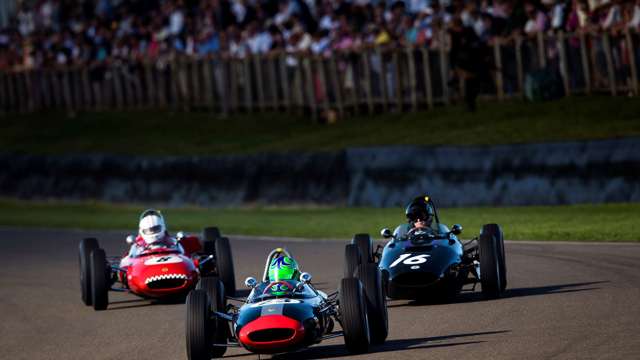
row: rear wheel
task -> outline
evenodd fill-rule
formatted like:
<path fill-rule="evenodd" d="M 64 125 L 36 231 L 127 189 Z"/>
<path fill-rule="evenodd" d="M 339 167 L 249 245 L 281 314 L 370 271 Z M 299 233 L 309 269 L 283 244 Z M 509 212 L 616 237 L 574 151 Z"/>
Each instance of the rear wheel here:
<path fill-rule="evenodd" d="M 486 298 L 498 298 L 501 294 L 503 281 L 500 261 L 501 255 L 498 243 L 500 233 L 495 231 L 497 229 L 499 232 L 499 227 L 490 224 L 483 226 L 479 241 L 480 272 L 482 292 Z"/>
<path fill-rule="evenodd" d="M 202 277 L 196 286 L 196 290 L 203 290 L 208 294 L 210 312 L 226 312 L 226 301 L 224 284 L 220 280 L 218 277 Z M 229 328 L 226 320 L 222 319 L 216 317 L 210 324 L 210 336 L 214 343 L 221 344 L 226 344 L 229 336 Z M 226 351 L 226 347 L 218 346 L 214 346 L 211 350 L 212 357 L 222 357 Z"/>
<path fill-rule="evenodd" d="M 358 234 L 354 235 L 352 242 L 354 244 L 359 248 L 361 255 L 361 259 L 363 263 L 368 262 L 374 262 L 373 253 L 373 243 L 371 238 L 369 234 Z"/>
<path fill-rule="evenodd" d="M 360 252 L 356 244 L 347 244 L 345 247 L 345 257 L 344 278 L 350 278 L 355 276 L 356 269 L 360 265 L 361 261 L 361 257 Z"/>
<path fill-rule="evenodd" d="M 108 282 L 109 275 L 107 267 L 105 250 L 99 248 L 94 250 L 93 250 L 90 256 L 91 293 L 93 306 L 95 310 L 105 310 L 108 305 L 108 296 L 109 280 Z"/>
<path fill-rule="evenodd" d="M 88 306 L 92 305 L 91 289 L 90 260 L 91 252 L 99 247 L 97 239 L 93 238 L 83 238 L 79 245 L 79 269 L 80 277 L 81 297 L 84 304 Z"/>
<path fill-rule="evenodd" d="M 355 278 L 346 278 L 341 280 L 339 292 L 341 323 L 344 333 L 345 344 L 349 352 L 356 353 L 362 353 L 368 351 L 370 343 L 370 333 L 367 313 L 366 300 L 364 290 L 359 279 Z"/>
<path fill-rule="evenodd" d="M 186 308 L 187 314 L 185 327 L 187 354 L 189 360 L 208 360 L 213 357 L 212 353 L 211 338 L 212 329 L 211 312 L 207 291 L 198 289 L 190 292 L 186 300 Z"/>
<path fill-rule="evenodd" d="M 497 224 L 489 224 L 495 227 L 495 235 L 497 240 L 498 252 L 500 267 L 501 276 L 500 278 L 501 282 L 500 285 L 501 291 L 505 291 L 507 284 L 507 272 L 505 252 L 503 234 L 500 228 Z"/>
<path fill-rule="evenodd" d="M 385 293 L 384 293 L 381 273 L 376 264 L 369 263 L 360 265 L 357 270 L 357 275 L 364 287 L 367 303 L 367 311 L 371 335 L 371 344 L 381 344 L 386 340 L 388 333 L 388 316 Z"/>
<path fill-rule="evenodd" d="M 221 233 L 217 227 L 206 227 L 203 232 L 204 233 L 203 252 L 208 255 L 215 255 L 215 240 L 221 237 Z"/>
<path fill-rule="evenodd" d="M 229 239 L 225 237 L 222 237 L 215 240 L 215 254 L 218 276 L 223 283 L 224 284 L 225 292 L 233 296 L 236 291 L 234 269 L 232 254 Z"/>

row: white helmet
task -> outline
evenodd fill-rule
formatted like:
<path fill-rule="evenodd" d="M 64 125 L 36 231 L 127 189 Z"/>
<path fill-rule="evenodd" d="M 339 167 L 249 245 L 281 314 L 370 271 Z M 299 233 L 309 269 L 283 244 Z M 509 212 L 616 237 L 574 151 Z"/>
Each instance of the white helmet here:
<path fill-rule="evenodd" d="M 161 239 L 165 236 L 166 228 L 165 222 L 163 217 L 161 213 L 156 210 L 150 209 L 144 211 L 140 217 L 139 226 L 139 234 L 144 240 L 146 244 L 150 245 L 156 242 Z"/>

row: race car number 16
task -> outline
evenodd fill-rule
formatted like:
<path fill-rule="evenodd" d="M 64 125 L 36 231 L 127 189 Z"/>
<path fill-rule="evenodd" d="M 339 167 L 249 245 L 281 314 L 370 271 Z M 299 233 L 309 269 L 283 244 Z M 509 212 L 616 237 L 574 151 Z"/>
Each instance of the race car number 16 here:
<path fill-rule="evenodd" d="M 412 256 L 413 254 L 409 253 L 405 253 L 398 257 L 389 267 L 391 268 L 397 265 L 402 262 L 403 264 L 408 265 L 415 265 L 420 264 L 426 262 L 428 257 L 430 257 L 430 255 L 428 254 L 424 254 Z"/>

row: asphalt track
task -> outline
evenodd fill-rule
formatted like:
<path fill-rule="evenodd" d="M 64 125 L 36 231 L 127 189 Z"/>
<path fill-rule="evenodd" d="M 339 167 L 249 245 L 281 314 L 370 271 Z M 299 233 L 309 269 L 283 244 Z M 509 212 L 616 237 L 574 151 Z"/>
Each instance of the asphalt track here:
<path fill-rule="evenodd" d="M 331 359 L 335 358 L 392 359 L 640 359 L 640 246 L 631 244 L 622 245 L 517 243 L 509 242 L 506 246 L 509 286 L 503 299 L 484 301 L 478 291 L 464 293 L 456 303 L 440 305 L 419 305 L 406 301 L 390 301 L 390 333 L 388 341 L 365 355 L 349 356 L 341 338 L 329 340 L 304 351 L 285 357 L 292 359 Z M 123 234 L 113 232 L 95 232 L 0 229 L 2 265 L 0 271 L 0 359 L 185 359 L 184 304 L 155 304 L 128 294 L 113 294 L 107 311 L 97 312 L 83 305 L 80 299 L 77 263 L 77 244 L 82 237 L 97 236 L 109 255 L 120 254 L 126 247 Z M 342 272 L 344 242 L 271 241 L 232 237 L 232 242 L 238 287 L 246 276 L 261 274 L 267 252 L 276 246 L 285 246 L 293 252 L 305 271 L 312 273 L 317 287 L 328 290 L 334 289 Z M 231 349 L 224 357 L 232 359 L 258 359 L 242 349 Z"/>

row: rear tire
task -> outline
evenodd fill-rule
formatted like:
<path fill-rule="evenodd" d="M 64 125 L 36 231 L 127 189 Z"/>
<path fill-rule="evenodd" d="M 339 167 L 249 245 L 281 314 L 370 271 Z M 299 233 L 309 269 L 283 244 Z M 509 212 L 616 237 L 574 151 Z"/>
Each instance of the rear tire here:
<path fill-rule="evenodd" d="M 370 329 L 371 344 L 383 344 L 388 335 L 388 316 L 386 298 L 383 288 L 382 277 L 381 272 L 376 264 L 369 263 L 360 265 L 357 270 L 357 278 L 360 279 L 365 291 L 367 303 L 367 311 Z"/>
<path fill-rule="evenodd" d="M 357 269 L 361 262 L 361 258 L 360 251 L 356 244 L 347 244 L 345 247 L 345 257 L 344 278 L 350 278 L 354 277 Z"/>
<path fill-rule="evenodd" d="M 186 311 L 187 313 L 185 327 L 187 354 L 189 360 L 210 360 L 212 357 L 211 334 L 212 326 L 210 304 L 206 290 L 193 290 L 188 295 L 186 299 Z"/>
<path fill-rule="evenodd" d="M 208 294 L 210 312 L 226 312 L 226 301 L 224 284 L 220 280 L 218 277 L 204 277 L 199 280 L 195 290 L 203 290 Z M 229 327 L 226 320 L 217 318 L 210 323 L 210 339 L 213 339 L 213 343 L 223 344 L 227 343 L 229 335 Z M 211 350 L 211 357 L 222 357 L 226 351 L 226 347 L 213 346 Z"/>
<path fill-rule="evenodd" d="M 370 333 L 368 319 L 367 315 L 366 298 L 363 287 L 359 279 L 355 278 L 347 278 L 341 280 L 339 292 L 341 323 L 344 333 L 345 344 L 349 352 L 354 353 L 363 353 L 368 351 L 370 343 Z"/>
<path fill-rule="evenodd" d="M 93 250 L 90 256 L 91 278 L 91 293 L 94 310 L 105 310 L 108 305 L 109 273 L 107 269 L 107 264 L 105 251 L 99 248 L 94 250 Z"/>
<path fill-rule="evenodd" d="M 498 251 L 500 267 L 501 277 L 500 279 L 501 281 L 500 285 L 501 291 L 505 291 L 507 284 L 507 272 L 505 252 L 503 234 L 500 227 L 496 224 L 489 224 L 496 227 L 495 232 L 497 240 Z"/>
<path fill-rule="evenodd" d="M 362 233 L 354 235 L 352 242 L 354 244 L 359 248 L 361 256 L 362 263 L 374 263 L 373 252 L 373 243 L 371 238 L 369 234 Z"/>
<path fill-rule="evenodd" d="M 217 273 L 222 283 L 223 281 L 225 292 L 233 297 L 236 291 L 234 270 L 233 259 L 229 239 L 225 237 L 222 237 L 215 240 L 215 253 Z"/>
<path fill-rule="evenodd" d="M 203 252 L 208 255 L 215 255 L 215 240 L 221 237 L 221 233 L 217 227 L 206 227 L 203 232 L 204 234 L 203 248 Z"/>
<path fill-rule="evenodd" d="M 93 238 L 83 238 L 79 245 L 79 269 L 80 277 L 81 297 L 84 304 L 90 306 L 93 304 L 91 294 L 90 256 L 92 251 L 99 248 L 97 239 Z"/>
<path fill-rule="evenodd" d="M 490 299 L 500 297 L 503 281 L 500 279 L 504 276 L 501 271 L 500 259 L 501 255 L 500 250 L 498 245 L 500 232 L 496 224 L 483 225 L 479 241 L 480 272 L 481 278 L 482 292 L 485 297 Z"/>

